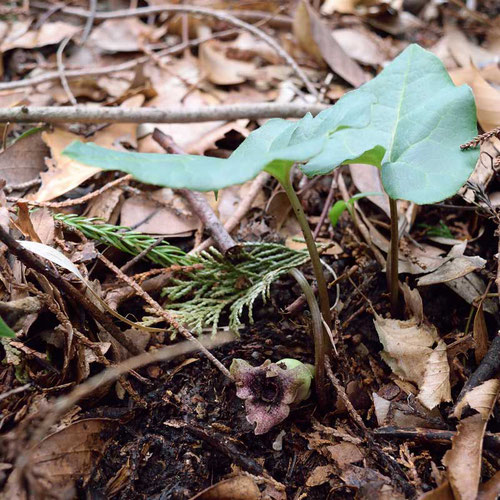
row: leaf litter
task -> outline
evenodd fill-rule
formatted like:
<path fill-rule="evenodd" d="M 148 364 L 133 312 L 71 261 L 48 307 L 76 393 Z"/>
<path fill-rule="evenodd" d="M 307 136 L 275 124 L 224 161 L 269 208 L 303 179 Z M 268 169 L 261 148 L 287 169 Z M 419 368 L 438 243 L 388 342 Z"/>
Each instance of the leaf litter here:
<path fill-rule="evenodd" d="M 319 225 L 319 236 L 329 281 L 340 283 L 340 299 L 335 311 L 335 374 L 346 396 L 334 398 L 326 415 L 315 408 L 315 396 L 292 409 L 289 418 L 263 436 L 255 436 L 235 392 L 206 359 L 190 349 L 166 362 L 157 362 L 82 394 L 71 410 L 44 429 L 45 416 L 74 389 L 130 357 L 129 347 L 152 353 L 179 342 L 168 326 L 97 258 L 103 253 L 192 329 L 222 338 L 229 326 L 239 334 L 211 350 L 227 366 L 237 357 L 256 365 L 285 358 L 313 361 L 309 316 L 287 269 L 298 265 L 312 277 L 297 227 L 276 185 L 268 176 L 255 195 L 252 181 L 205 197 L 224 225 L 244 203 L 247 207 L 232 233 L 244 253 L 232 258 L 213 248 L 200 257 L 188 253 L 211 234 L 181 193 L 130 180 L 110 186 L 121 175 L 78 163 L 60 154 L 74 138 L 122 151 L 165 152 L 151 137 L 156 126 L 188 153 L 226 159 L 264 119 L 179 124 L 60 124 L 31 129 L 25 124 L 1 124 L 0 176 L 7 185 L 0 201 L 3 227 L 27 247 L 42 243 L 44 265 L 82 294 L 79 302 L 3 248 L 0 257 L 0 307 L 3 362 L 0 372 L 0 405 L 2 413 L 0 487 L 9 497 L 24 498 L 26 484 L 41 497 L 50 489 L 56 498 L 95 493 L 111 498 L 293 498 L 301 494 L 311 498 L 494 498 L 498 488 L 498 460 L 493 450 L 498 438 L 498 381 L 493 375 L 457 397 L 465 383 L 483 370 L 497 333 L 498 181 L 494 164 L 500 150 L 494 134 L 482 142 L 480 159 L 461 195 L 436 206 L 400 203 L 400 271 L 407 312 L 403 319 L 388 317 L 382 265 L 373 256 L 371 245 L 387 256 L 389 209 L 383 196 L 360 198 L 333 229 L 321 216 L 330 191 L 339 200 L 339 180 L 335 174 L 308 180 L 298 171 L 293 176 L 310 223 Z M 0 49 L 2 53 L 0 106 L 68 105 L 74 97 L 79 105 L 194 109 L 245 102 L 313 102 L 302 82 L 278 54 L 253 34 L 201 16 L 163 13 L 102 20 L 99 7 L 86 42 L 81 37 L 87 20 L 54 3 L 13 14 L 21 2 L 14 2 L 0 13 Z M 298 62 L 326 105 L 373 78 L 412 41 L 436 52 L 456 84 L 468 83 L 474 95 L 479 125 L 484 133 L 499 126 L 497 109 L 499 77 L 494 3 L 487 0 L 460 7 L 456 2 L 310 1 L 293 6 L 269 1 L 240 5 L 198 0 L 191 5 L 219 9 L 248 20 L 273 37 Z M 349 196 L 384 190 L 378 169 L 356 163 L 343 171 Z M 81 306 L 87 296 L 113 321 L 106 326 Z M 58 65 L 56 51 L 66 37 L 63 70 Z M 129 2 L 113 2 L 111 9 L 130 8 Z M 29 473 L 20 464 L 30 449 Z M 123 344 L 107 331 L 115 326 Z M 73 9 L 88 9 L 86 2 L 75 2 Z M 392 118 L 386 115 L 387 130 L 394 130 Z M 437 432 L 448 432 L 446 439 L 436 438 Z M 60 83 L 65 72 L 69 85 Z"/>

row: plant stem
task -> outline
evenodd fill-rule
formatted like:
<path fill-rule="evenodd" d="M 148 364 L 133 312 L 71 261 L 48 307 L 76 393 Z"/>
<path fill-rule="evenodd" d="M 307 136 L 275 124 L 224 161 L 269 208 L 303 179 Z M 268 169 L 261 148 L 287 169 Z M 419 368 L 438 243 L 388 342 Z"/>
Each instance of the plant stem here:
<path fill-rule="evenodd" d="M 301 288 L 304 295 L 308 303 L 311 314 L 313 335 L 315 347 L 315 380 L 318 402 L 320 409 L 325 409 L 327 401 L 327 389 L 325 381 L 325 368 L 326 348 L 321 317 L 321 313 L 314 293 L 309 283 L 301 272 L 295 268 L 291 268 L 289 273 L 297 282 Z"/>
<path fill-rule="evenodd" d="M 398 272 L 399 233 L 398 224 L 397 202 L 395 199 L 389 198 L 390 210 L 391 228 L 390 264 L 387 268 L 387 277 L 390 294 L 391 308 L 391 314 L 394 319 L 398 315 L 398 297 L 399 293 Z"/>
<path fill-rule="evenodd" d="M 331 325 L 331 319 L 330 304 L 326 282 L 317 248 L 313 238 L 311 230 L 304 211 L 290 180 L 289 172 L 286 176 L 280 176 L 279 180 L 285 190 L 303 233 L 304 238 L 310 255 L 314 273 L 317 281 L 321 312 L 324 320 L 329 328 Z"/>

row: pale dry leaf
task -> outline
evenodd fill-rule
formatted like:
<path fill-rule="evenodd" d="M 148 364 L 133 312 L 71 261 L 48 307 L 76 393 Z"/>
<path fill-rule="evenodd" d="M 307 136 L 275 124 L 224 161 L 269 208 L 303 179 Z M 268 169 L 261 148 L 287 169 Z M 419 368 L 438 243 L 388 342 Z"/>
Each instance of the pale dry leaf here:
<path fill-rule="evenodd" d="M 390 213 L 389 202 L 388 196 L 385 194 L 380 177 L 380 170 L 376 167 L 372 165 L 356 164 L 350 164 L 349 168 L 352 180 L 354 184 L 360 193 L 367 192 L 377 192 L 384 193 L 384 196 L 369 196 L 366 198 L 385 212 L 389 217 Z M 399 200 L 398 205 L 402 204 Z"/>
<path fill-rule="evenodd" d="M 486 285 L 483 280 L 478 274 L 473 272 L 465 276 L 451 281 L 445 282 L 445 284 L 469 304 L 472 304 L 477 298 L 485 293 Z M 484 311 L 494 315 L 498 310 L 498 301 L 488 298 L 483 301 L 483 305 Z"/>
<path fill-rule="evenodd" d="M 419 497 L 419 500 L 455 500 L 451 487 L 448 481 L 446 481 L 435 489 L 428 492 Z"/>
<path fill-rule="evenodd" d="M 452 439 L 452 448 L 447 451 L 442 461 L 447 468 L 448 478 L 455 497 L 461 500 L 476 500 L 478 491 L 481 472 L 481 462 L 483 438 L 486 425 L 486 422 L 479 413 L 462 420 L 458 425 L 456 434 Z"/>
<path fill-rule="evenodd" d="M 47 208 L 43 207 L 32 212 L 30 216 L 34 231 L 35 231 L 39 238 L 40 242 L 47 245 L 51 245 L 54 243 L 55 229 L 55 224 L 54 219 L 50 212 Z"/>
<path fill-rule="evenodd" d="M 446 346 L 439 338 L 436 328 L 432 325 L 423 324 L 419 325 L 415 318 L 404 321 L 392 319 L 386 319 L 376 315 L 374 322 L 380 341 L 384 347 L 381 356 L 395 374 L 404 380 L 408 380 L 416 383 L 420 390 L 419 398 L 423 398 L 422 403 L 431 409 L 439 403 L 450 399 L 449 368 L 446 356 Z M 435 391 L 435 395 L 430 395 L 431 391 Z"/>
<path fill-rule="evenodd" d="M 49 149 L 42 139 L 42 134 L 38 132 L 18 140 L 0 154 L 0 177 L 6 180 L 7 184 L 20 184 L 37 178 L 41 171 L 45 170 L 45 156 L 47 156 Z"/>
<path fill-rule="evenodd" d="M 31 23 L 19 22 L 13 23 L 0 44 L 0 52 L 5 52 L 12 49 L 17 48 L 31 49 L 48 45 L 59 44 L 63 39 L 73 36 L 81 30 L 81 27 L 59 21 L 53 22 L 45 22 L 38 30 L 30 30 L 26 28 Z"/>
<path fill-rule="evenodd" d="M 120 217 L 121 224 L 128 227 L 133 227 L 137 231 L 148 234 L 167 235 L 171 237 L 182 237 L 191 234 L 199 225 L 199 221 L 197 217 L 190 213 L 188 205 L 180 195 L 175 193 L 170 188 L 162 188 L 151 193 L 147 196 L 133 196 L 128 198 L 123 204 L 121 208 Z"/>
<path fill-rule="evenodd" d="M 410 313 L 410 316 L 415 317 L 415 318 L 419 324 L 423 322 L 424 318 L 423 307 L 423 302 L 418 289 L 411 289 L 407 283 L 402 283 L 401 286 L 403 293 L 406 306 Z"/>
<path fill-rule="evenodd" d="M 197 88 L 201 78 L 200 70 L 193 58 L 185 58 L 168 64 L 168 71 L 155 65 L 146 64 L 144 68 L 145 75 L 150 78 L 157 95 L 147 103 L 147 107 L 166 108 L 173 106 L 183 107 L 187 110 L 196 109 L 202 106 L 220 104 L 220 100 L 202 91 Z M 199 140 L 207 134 L 225 123 L 224 121 L 211 121 L 211 122 L 180 124 L 143 124 L 152 131 L 155 127 L 174 139 L 175 143 L 189 154 L 197 148 Z M 139 152 L 165 153 L 163 149 L 149 136 L 139 140 Z"/>
<path fill-rule="evenodd" d="M 360 3 L 360 0 L 325 0 L 321 7 L 321 13 L 325 15 L 330 15 L 336 12 L 347 14 L 351 14 L 355 12 L 356 5 Z"/>
<path fill-rule="evenodd" d="M 441 403 L 451 401 L 450 369 L 447 357 L 446 346 L 444 341 L 440 340 L 427 360 L 427 364 L 419 394 L 417 398 L 427 409 L 432 409 Z"/>
<path fill-rule="evenodd" d="M 191 500 L 257 500 L 261 499 L 260 491 L 255 481 L 247 475 L 238 475 L 233 477 L 223 480 L 211 486 L 194 496 L 189 499 Z"/>
<path fill-rule="evenodd" d="M 445 22 L 444 31 L 444 36 L 448 50 L 452 56 L 461 67 L 468 67 L 471 63 L 477 66 L 482 66 L 485 64 L 493 62 L 498 58 L 498 54 L 489 51 L 472 42 L 457 25 L 449 22 Z"/>
<path fill-rule="evenodd" d="M 444 264 L 434 271 L 418 279 L 417 284 L 419 286 L 426 286 L 453 281 L 479 269 L 483 269 L 486 264 L 486 260 L 478 256 L 461 256 L 447 261 Z M 456 245 L 451 248 L 455 248 L 460 245 Z"/>
<path fill-rule="evenodd" d="M 333 71 L 354 87 L 358 87 L 367 81 L 369 77 L 365 72 L 343 49 L 331 34 L 330 30 L 310 5 L 307 0 L 301 0 L 296 10 L 294 17 L 293 26 L 294 34 L 303 50 L 314 57 L 320 64 L 323 59 Z"/>
<path fill-rule="evenodd" d="M 380 396 L 376 393 L 372 393 L 374 405 L 375 413 L 377 420 L 378 425 L 381 426 L 385 425 L 386 419 L 388 415 L 391 404 L 390 401 Z"/>
<path fill-rule="evenodd" d="M 200 45 L 199 52 L 199 62 L 202 73 L 210 82 L 219 85 L 230 85 L 243 83 L 249 76 L 253 74 L 256 68 L 255 64 L 228 58 L 225 54 L 226 49 L 225 44 L 217 40 L 210 40 Z"/>
<path fill-rule="evenodd" d="M 324 466 L 317 466 L 312 472 L 305 482 L 308 487 L 313 487 L 318 486 L 325 483 L 329 481 L 331 476 L 335 474 L 335 468 L 331 465 Z"/>
<path fill-rule="evenodd" d="M 332 35 L 337 42 L 347 54 L 355 60 L 364 65 L 381 66 L 387 61 L 389 57 L 381 47 L 382 41 L 375 35 L 367 30 L 348 28 L 338 29 L 333 30 Z"/>
<path fill-rule="evenodd" d="M 455 418 L 461 418 L 463 410 L 467 405 L 477 411 L 485 421 L 488 419 L 492 408 L 498 396 L 498 393 L 500 389 L 500 380 L 495 378 L 486 381 L 466 393 L 456 406 L 454 413 Z"/>
<path fill-rule="evenodd" d="M 331 457 L 338 465 L 340 467 L 362 461 L 364 459 L 364 455 L 359 447 L 352 443 L 345 442 L 329 446 L 326 447 L 326 448 Z"/>
<path fill-rule="evenodd" d="M 82 137 L 59 128 L 55 128 L 52 132 L 44 132 L 41 136 L 50 149 L 52 157 L 47 163 L 49 170 L 41 174 L 42 184 L 38 192 L 31 197 L 36 201 L 49 201 L 62 195 L 79 185 L 101 171 L 100 168 L 86 166 L 62 154 L 63 150 L 74 140 L 82 140 Z M 113 149 L 124 150 L 122 144 L 136 146 L 136 134 L 137 124 L 116 123 L 97 132 L 90 140 L 101 146 Z M 138 95 L 125 101 L 121 106 L 125 107 L 140 107 L 144 100 L 144 96 Z"/>
<path fill-rule="evenodd" d="M 461 72 L 450 71 L 450 75 L 455 85 L 468 84 L 471 88 L 474 95 L 476 104 L 478 121 L 484 131 L 489 131 L 500 125 L 500 92 L 488 83 L 479 72 L 475 66 L 471 65 L 467 67 L 467 71 L 462 70 Z"/>
<path fill-rule="evenodd" d="M 88 41 L 92 45 L 104 51 L 111 52 L 136 52 L 141 50 L 147 42 L 151 42 L 156 41 L 164 34 L 163 30 L 157 31 L 154 26 L 148 25 L 134 17 L 123 19 L 109 19 L 104 21 L 93 29 Z"/>

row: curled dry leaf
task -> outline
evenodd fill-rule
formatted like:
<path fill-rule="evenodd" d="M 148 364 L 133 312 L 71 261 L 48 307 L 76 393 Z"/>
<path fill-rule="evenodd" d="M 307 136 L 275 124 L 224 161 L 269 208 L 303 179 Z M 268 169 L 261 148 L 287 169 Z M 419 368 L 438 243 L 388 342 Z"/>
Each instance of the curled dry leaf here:
<path fill-rule="evenodd" d="M 255 481 L 247 475 L 238 475 L 233 477 L 223 480 L 207 488 L 190 499 L 191 500 L 259 500 L 261 497 L 260 491 Z"/>
<path fill-rule="evenodd" d="M 452 281 L 462 277 L 474 271 L 484 268 L 486 260 L 478 256 L 461 256 L 445 262 L 445 263 L 433 272 L 419 278 L 417 282 L 418 286 L 425 286 Z"/>
<path fill-rule="evenodd" d="M 466 405 L 476 410 L 485 419 L 487 419 L 499 392 L 500 388 L 500 379 L 491 379 L 467 392 L 460 402 L 456 406 L 454 414 L 455 418 L 461 418 L 462 412 Z"/>
<path fill-rule="evenodd" d="M 211 82 L 218 85 L 227 85 L 243 83 L 249 76 L 253 74 L 256 68 L 255 64 L 228 58 L 225 54 L 225 44 L 216 40 L 210 40 L 201 45 L 199 51 L 199 62 L 202 73 Z"/>
<path fill-rule="evenodd" d="M 358 87 L 368 80 L 368 76 L 358 64 L 345 52 L 341 46 L 332 35 L 330 30 L 310 5 L 307 0 L 301 0 L 298 6 L 294 17 L 293 26 L 294 33 L 302 49 L 315 58 L 318 63 L 326 62 L 331 69 L 354 87 Z"/>
<path fill-rule="evenodd" d="M 20 21 L 15 22 L 8 26 L 5 26 L 6 23 L 1 23 L 0 28 L 0 32 L 3 32 L 3 38 L 0 44 L 0 52 L 4 52 L 16 48 L 30 49 L 43 46 L 57 44 L 67 37 L 71 37 L 80 31 L 81 27 L 59 21 L 43 23 L 39 29 L 35 30 L 29 30 L 28 28 L 32 21 Z"/>
<path fill-rule="evenodd" d="M 434 326 L 425 324 L 419 325 L 415 318 L 405 321 L 390 319 L 385 319 L 377 315 L 374 321 L 379 338 L 384 347 L 381 356 L 395 374 L 404 380 L 409 380 L 415 382 L 420 390 L 418 398 L 427 409 L 432 409 L 441 402 L 451 400 L 451 391 L 449 379 L 449 367 L 446 355 L 446 346 L 440 339 Z"/>
<path fill-rule="evenodd" d="M 488 83 L 473 64 L 468 67 L 458 71 L 451 71 L 450 75 L 455 85 L 468 84 L 471 88 L 474 95 L 476 104 L 478 121 L 484 131 L 489 131 L 500 125 L 500 92 Z"/>

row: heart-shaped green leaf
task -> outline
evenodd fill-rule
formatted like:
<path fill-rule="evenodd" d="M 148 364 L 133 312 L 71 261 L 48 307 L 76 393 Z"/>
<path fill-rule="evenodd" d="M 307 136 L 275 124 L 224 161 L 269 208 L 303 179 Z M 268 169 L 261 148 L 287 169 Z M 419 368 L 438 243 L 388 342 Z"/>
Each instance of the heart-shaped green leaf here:
<path fill-rule="evenodd" d="M 307 162 L 301 168 L 308 175 L 326 174 L 342 163 L 367 163 L 381 168 L 382 182 L 389 197 L 409 200 L 420 204 L 436 202 L 455 194 L 471 174 L 478 156 L 477 150 L 461 151 L 459 146 L 477 134 L 474 98 L 468 86 L 456 87 L 438 58 L 416 45 L 411 45 L 375 78 L 358 89 L 347 94 L 334 105 L 314 118 L 309 114 L 297 123 L 275 118 L 251 134 L 228 159 L 183 155 L 146 154 L 112 151 L 92 144 L 72 143 L 63 153 L 80 162 L 108 170 L 119 170 L 129 173 L 142 182 L 175 188 L 185 188 L 201 191 L 216 190 L 251 179 L 264 169 L 279 177 L 279 171 L 283 175 L 294 162 Z"/>
<path fill-rule="evenodd" d="M 345 129 L 332 135 L 322 152 L 309 161 L 302 169 L 308 175 L 325 174 L 341 163 L 366 163 L 381 167 L 382 182 L 388 195 L 395 199 L 406 199 L 420 204 L 436 202 L 455 194 L 471 174 L 478 157 L 477 151 L 461 151 L 459 146 L 477 134 L 475 105 L 471 89 L 466 86 L 456 87 L 438 58 L 416 45 L 411 45 L 374 79 L 352 94 L 362 91 L 370 93 L 375 97 L 370 124 L 361 130 Z"/>
<path fill-rule="evenodd" d="M 146 183 L 175 188 L 186 188 L 199 191 L 217 190 L 235 184 L 242 183 L 254 177 L 269 165 L 281 165 L 283 169 L 296 162 L 305 162 L 320 153 L 329 139 L 332 133 L 347 127 L 365 127 L 370 121 L 370 105 L 374 100 L 373 95 L 361 93 L 355 98 L 352 93 L 342 98 L 336 105 L 325 110 L 314 118 L 309 114 L 297 122 L 293 122 L 281 119 L 272 119 L 256 130 L 238 147 L 228 159 L 223 159 L 191 155 L 171 155 L 125 152 L 106 149 L 91 143 L 72 142 L 62 153 L 83 164 L 100 167 L 106 170 L 118 170 L 131 174 L 138 180 Z"/>

